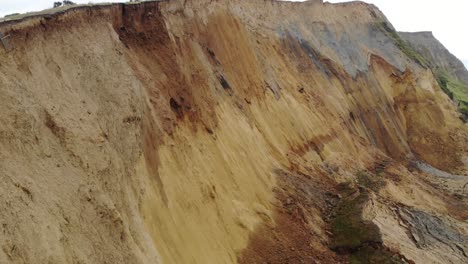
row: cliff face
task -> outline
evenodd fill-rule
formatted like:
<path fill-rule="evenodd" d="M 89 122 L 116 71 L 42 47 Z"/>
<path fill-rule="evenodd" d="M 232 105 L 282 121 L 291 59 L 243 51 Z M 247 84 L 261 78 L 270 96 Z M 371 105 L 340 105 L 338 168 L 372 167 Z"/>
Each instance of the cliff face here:
<path fill-rule="evenodd" d="M 441 89 L 432 71 L 422 66 L 404 52 L 385 30 L 391 25 L 376 7 L 358 2 L 334 5 L 317 1 L 298 3 L 253 0 L 185 1 L 175 0 L 126 5 L 120 4 L 75 8 L 59 13 L 6 22 L 0 25 L 0 31 L 9 38 L 10 51 L 0 50 L 0 166 L 2 203 L 0 213 L 3 235 L 0 239 L 0 262 L 13 263 L 312 263 L 336 263 L 349 261 L 438 262 L 460 263 L 466 260 L 466 219 L 467 127 L 460 121 L 455 107 Z"/>
<path fill-rule="evenodd" d="M 434 73 L 441 87 L 458 106 L 464 120 L 468 120 L 468 71 L 462 61 L 461 61 L 452 54 L 435 38 L 431 32 L 418 32 L 416 33 L 399 33 L 403 38 L 423 56 Z"/>
<path fill-rule="evenodd" d="M 411 43 L 414 47 L 430 61 L 433 66 L 444 70 L 454 76 L 460 81 L 468 85 L 468 71 L 465 67 L 462 61 L 461 61 L 448 51 L 434 36 L 431 32 L 415 32 L 417 33 L 400 32 L 399 34 L 406 40 Z"/>

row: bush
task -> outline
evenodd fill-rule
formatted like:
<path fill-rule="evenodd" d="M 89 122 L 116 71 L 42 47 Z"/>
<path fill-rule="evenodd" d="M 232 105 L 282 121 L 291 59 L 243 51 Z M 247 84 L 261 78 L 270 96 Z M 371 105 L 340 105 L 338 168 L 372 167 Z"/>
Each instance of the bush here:
<path fill-rule="evenodd" d="M 60 1 L 56 2 L 54 2 L 53 7 L 55 8 L 59 7 L 63 5 L 64 6 L 75 5 L 77 4 L 73 2 L 68 0 L 65 0 L 61 2 Z"/>
<path fill-rule="evenodd" d="M 74 5 L 77 4 L 73 2 L 68 0 L 64 0 L 63 3 L 64 6 L 69 5 Z"/>

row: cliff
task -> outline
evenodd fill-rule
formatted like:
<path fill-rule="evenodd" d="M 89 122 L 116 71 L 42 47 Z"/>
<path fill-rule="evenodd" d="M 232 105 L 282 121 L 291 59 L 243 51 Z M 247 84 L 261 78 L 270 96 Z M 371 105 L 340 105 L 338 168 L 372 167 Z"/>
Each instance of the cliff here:
<path fill-rule="evenodd" d="M 52 11 L 2 22 L 0 30 L 7 38 L 9 49 L 0 49 L 0 184 L 1 210 L 0 263 L 346 263 L 352 261 L 360 263 L 464 263 L 467 255 L 467 128 L 449 97 L 444 93 L 431 69 L 421 63 L 419 53 L 406 49 L 383 14 L 374 6 L 359 2 L 336 4 L 311 1 L 301 3 L 255 0 L 169 0 L 138 3 L 80 6 L 58 12 Z"/>
<path fill-rule="evenodd" d="M 462 61 L 461 61 L 448 51 L 434 36 L 431 32 L 417 32 L 413 33 L 403 32 L 399 32 L 403 39 L 409 42 L 415 47 L 418 52 L 422 54 L 428 59 L 433 67 L 436 67 L 444 70 L 457 78 L 458 81 L 468 84 L 468 71 L 465 67 Z"/>
<path fill-rule="evenodd" d="M 431 32 L 426 32 L 408 33 L 400 32 L 399 34 L 426 59 L 430 68 L 432 68 L 435 75 L 438 78 L 439 84 L 443 89 L 458 106 L 463 115 L 464 120 L 468 120 L 468 71 L 462 61 L 461 61 L 452 54 L 435 38 Z"/>

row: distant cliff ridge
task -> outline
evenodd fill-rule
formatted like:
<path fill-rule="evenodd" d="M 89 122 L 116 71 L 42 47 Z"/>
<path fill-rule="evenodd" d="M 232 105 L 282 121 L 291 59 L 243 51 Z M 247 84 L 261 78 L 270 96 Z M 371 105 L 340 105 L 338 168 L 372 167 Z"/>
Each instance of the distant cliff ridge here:
<path fill-rule="evenodd" d="M 435 68 L 441 69 L 449 73 L 455 77 L 460 81 L 468 85 L 468 70 L 464 66 L 463 62 L 447 50 L 434 36 L 431 32 L 417 32 L 413 33 L 403 32 L 398 32 L 403 38 L 411 43 L 415 48 L 419 52 L 423 55 L 429 60 L 431 65 Z"/>
<path fill-rule="evenodd" d="M 447 50 L 434 36 L 431 32 L 417 32 L 413 33 L 402 32 L 398 33 L 407 41 L 425 58 L 428 63 L 428 66 L 433 70 L 435 75 L 438 80 L 440 85 L 444 90 L 458 105 L 464 119 L 468 120 L 468 70 L 464 63 Z"/>

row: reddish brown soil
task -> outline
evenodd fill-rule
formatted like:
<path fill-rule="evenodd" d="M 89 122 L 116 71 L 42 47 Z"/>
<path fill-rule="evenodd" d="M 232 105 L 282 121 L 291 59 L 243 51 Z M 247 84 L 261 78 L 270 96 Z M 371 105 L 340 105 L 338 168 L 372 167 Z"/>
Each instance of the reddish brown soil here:
<path fill-rule="evenodd" d="M 315 233 L 310 227 L 310 216 L 319 213 L 321 218 L 325 218 L 328 213 L 336 202 L 337 197 L 330 181 L 326 180 L 319 182 L 319 177 L 297 173 L 288 173 L 284 171 L 278 170 L 279 187 L 275 191 L 275 195 L 277 199 L 276 208 L 274 219 L 275 224 L 267 223 L 259 226 L 255 232 L 251 235 L 248 247 L 240 253 L 238 258 L 239 262 L 244 264 L 265 263 L 277 264 L 292 263 L 341 263 L 345 261 L 345 257 L 338 255 L 323 245 L 327 243 L 327 238 L 322 235 Z"/>

